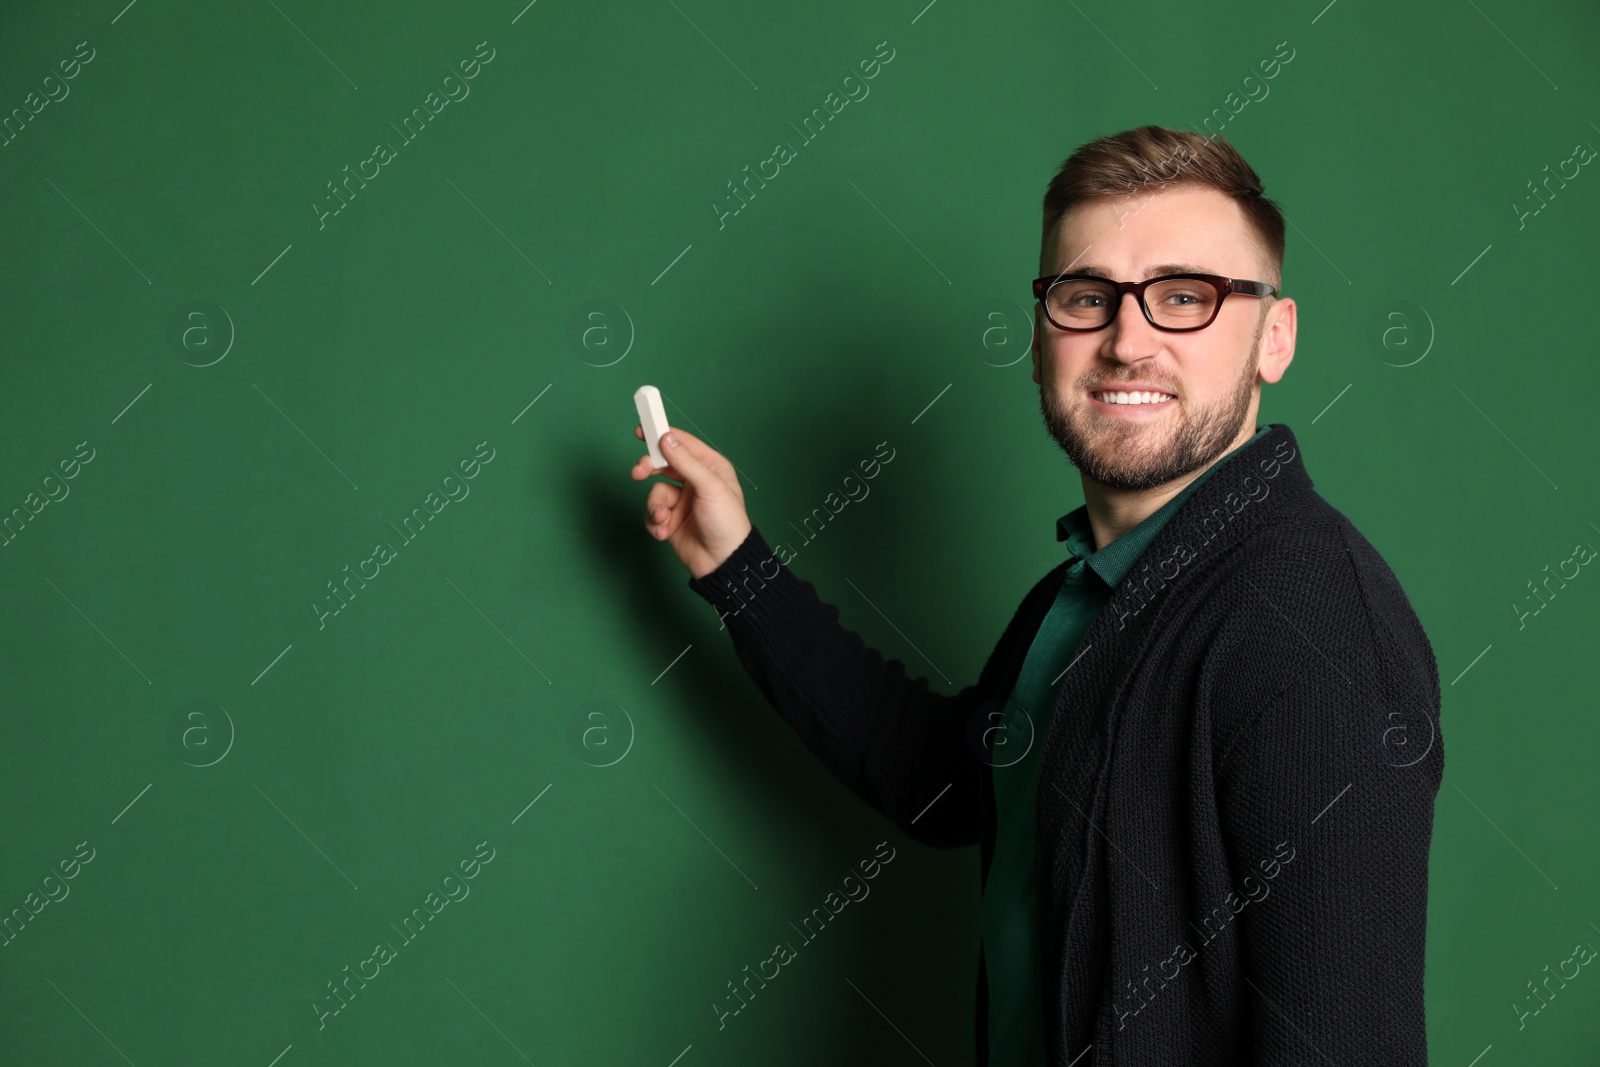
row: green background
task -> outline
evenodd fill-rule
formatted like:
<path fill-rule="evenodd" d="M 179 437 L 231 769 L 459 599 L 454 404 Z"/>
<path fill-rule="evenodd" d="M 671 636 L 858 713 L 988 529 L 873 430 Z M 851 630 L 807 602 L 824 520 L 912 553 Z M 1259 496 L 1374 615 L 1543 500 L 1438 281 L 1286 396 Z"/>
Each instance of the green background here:
<path fill-rule="evenodd" d="M 1215 109 L 1290 221 L 1284 288 L 1301 306 L 1297 360 L 1264 394 L 1260 420 L 1292 427 L 1318 489 L 1378 547 L 1406 588 L 1438 654 L 1448 757 L 1434 834 L 1427 983 L 1430 1048 L 1437 1063 L 1592 1063 L 1600 1041 L 1600 979 L 1586 971 L 1519 1031 L 1513 1006 L 1581 940 L 1600 946 L 1596 698 L 1600 580 L 1586 571 L 1519 630 L 1514 604 L 1581 541 L 1600 546 L 1592 300 L 1600 179 L 1589 166 L 1518 228 L 1528 183 L 1600 138 L 1593 5 L 1568 3 L 1177 5 L 628 3 L 344 4 L 117 1 L 9 10 L 0 33 L 0 113 L 19 106 L 85 40 L 95 56 L 0 152 L 3 233 L 0 513 L 22 505 L 83 441 L 95 456 L 0 552 L 5 727 L 0 749 L 0 910 L 18 909 L 83 841 L 95 856 L 0 952 L 0 1060 L 33 1063 L 970 1063 L 979 914 L 977 851 L 918 847 L 835 782 L 760 697 L 669 549 L 644 535 L 631 392 L 658 384 L 670 417 L 737 463 L 753 519 L 866 640 L 950 694 L 972 680 L 1026 588 L 1063 557 L 1053 520 L 1082 500 L 1078 476 L 1043 432 L 1026 353 L 1042 191 L 1054 168 L 1083 140 L 1150 122 L 1191 129 Z M 722 1030 L 712 1006 L 883 840 L 898 852 L 854 904 Z M 495 858 L 321 1030 L 315 1004 L 483 841 Z M 317 223 L 326 183 L 361 161 L 482 42 L 495 57 L 339 214 Z M 787 532 L 883 441 L 896 458 L 811 545 Z M 495 456 L 409 545 L 389 531 L 483 441 Z M 792 129 L 883 42 L 894 57 L 810 144 Z M 717 221 L 730 182 L 785 140 L 797 155 L 739 214 Z M 321 628 L 314 605 L 381 540 L 398 556 Z M 1253 103 L 1235 106 L 1281 41 L 1295 54 Z M 210 302 L 185 346 L 168 333 L 194 301 Z"/>

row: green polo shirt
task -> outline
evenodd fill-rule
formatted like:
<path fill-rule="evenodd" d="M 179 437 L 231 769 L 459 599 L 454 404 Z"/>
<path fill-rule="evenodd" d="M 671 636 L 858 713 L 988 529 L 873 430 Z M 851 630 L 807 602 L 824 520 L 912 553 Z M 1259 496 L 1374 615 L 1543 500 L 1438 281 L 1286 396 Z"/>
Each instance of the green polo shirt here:
<path fill-rule="evenodd" d="M 1039 966 L 1034 835 L 1036 794 L 1042 749 L 1062 676 L 1073 660 L 1085 631 L 1116 587 L 1182 503 L 1238 450 L 1223 456 L 1161 508 L 1098 551 L 1084 505 L 1057 520 L 1057 540 L 1065 540 L 1073 562 L 1066 570 L 1056 599 L 1036 633 L 1004 711 L 992 758 L 997 837 L 982 901 L 982 929 L 988 990 L 988 1035 L 991 1067 L 1043 1067 L 1046 1063 Z M 1259 427 L 1252 441 L 1268 431 Z"/>

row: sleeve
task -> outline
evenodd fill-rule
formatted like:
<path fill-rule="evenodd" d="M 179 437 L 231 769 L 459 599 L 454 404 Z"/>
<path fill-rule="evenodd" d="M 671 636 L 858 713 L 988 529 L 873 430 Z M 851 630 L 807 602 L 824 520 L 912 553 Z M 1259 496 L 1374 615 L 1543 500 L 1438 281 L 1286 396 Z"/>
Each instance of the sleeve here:
<path fill-rule="evenodd" d="M 1379 670 L 1348 676 L 1322 665 L 1287 686 L 1237 735 L 1219 767 L 1218 796 L 1224 843 L 1237 890 L 1227 906 L 1237 911 L 1245 1036 L 1242 1062 L 1258 1067 L 1327 1062 L 1427 1065 L 1424 977 L 1429 855 L 1436 794 L 1443 774 L 1443 744 L 1438 732 L 1439 691 L 1412 673 Z"/>
<path fill-rule="evenodd" d="M 932 691 L 926 678 L 910 678 L 901 660 L 886 659 L 839 623 L 837 608 L 821 601 L 813 585 L 796 577 L 776 556 L 756 528 L 717 570 L 687 584 L 716 608 L 730 634 L 739 660 L 760 691 L 809 748 L 848 788 L 912 839 L 934 847 L 961 847 L 979 842 L 979 789 L 981 778 L 978 751 L 968 743 L 969 729 L 995 685 L 999 652 L 1017 638 L 1024 612 L 1020 607 L 978 679 L 951 697 Z"/>

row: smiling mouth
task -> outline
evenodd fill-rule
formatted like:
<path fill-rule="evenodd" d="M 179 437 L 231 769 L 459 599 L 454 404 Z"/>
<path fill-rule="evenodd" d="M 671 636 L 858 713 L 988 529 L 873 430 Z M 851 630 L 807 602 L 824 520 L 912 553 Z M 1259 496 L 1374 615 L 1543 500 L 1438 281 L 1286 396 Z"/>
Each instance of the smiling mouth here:
<path fill-rule="evenodd" d="M 1175 395 L 1156 391 L 1142 391 L 1092 390 L 1088 394 L 1097 406 L 1138 408 L 1150 410 L 1163 408 L 1175 399 Z"/>

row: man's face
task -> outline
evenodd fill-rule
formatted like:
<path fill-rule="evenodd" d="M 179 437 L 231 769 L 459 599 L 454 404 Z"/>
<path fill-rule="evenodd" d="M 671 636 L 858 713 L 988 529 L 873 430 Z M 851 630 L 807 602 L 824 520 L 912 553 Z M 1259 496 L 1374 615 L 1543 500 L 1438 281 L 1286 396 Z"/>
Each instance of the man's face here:
<path fill-rule="evenodd" d="M 1084 476 L 1112 490 L 1153 489 L 1205 467 L 1253 433 L 1259 397 L 1256 381 L 1278 382 L 1292 357 L 1295 322 L 1293 300 L 1229 295 L 1210 327 L 1189 333 L 1169 333 L 1150 325 L 1132 294 L 1124 296 L 1113 321 L 1100 331 L 1072 333 L 1055 328 L 1036 305 L 1032 379 L 1041 386 L 1041 411 L 1050 434 Z M 1274 284 L 1238 206 L 1217 190 L 1193 186 L 1172 186 L 1127 197 L 1079 204 L 1063 218 L 1052 247 L 1047 242 L 1040 274 L 1047 275 L 1096 267 L 1114 280 L 1137 281 L 1168 273 L 1207 273 Z M 1166 393 L 1173 398 L 1153 404 L 1115 404 L 1097 398 L 1101 392 L 1134 390 Z"/>

